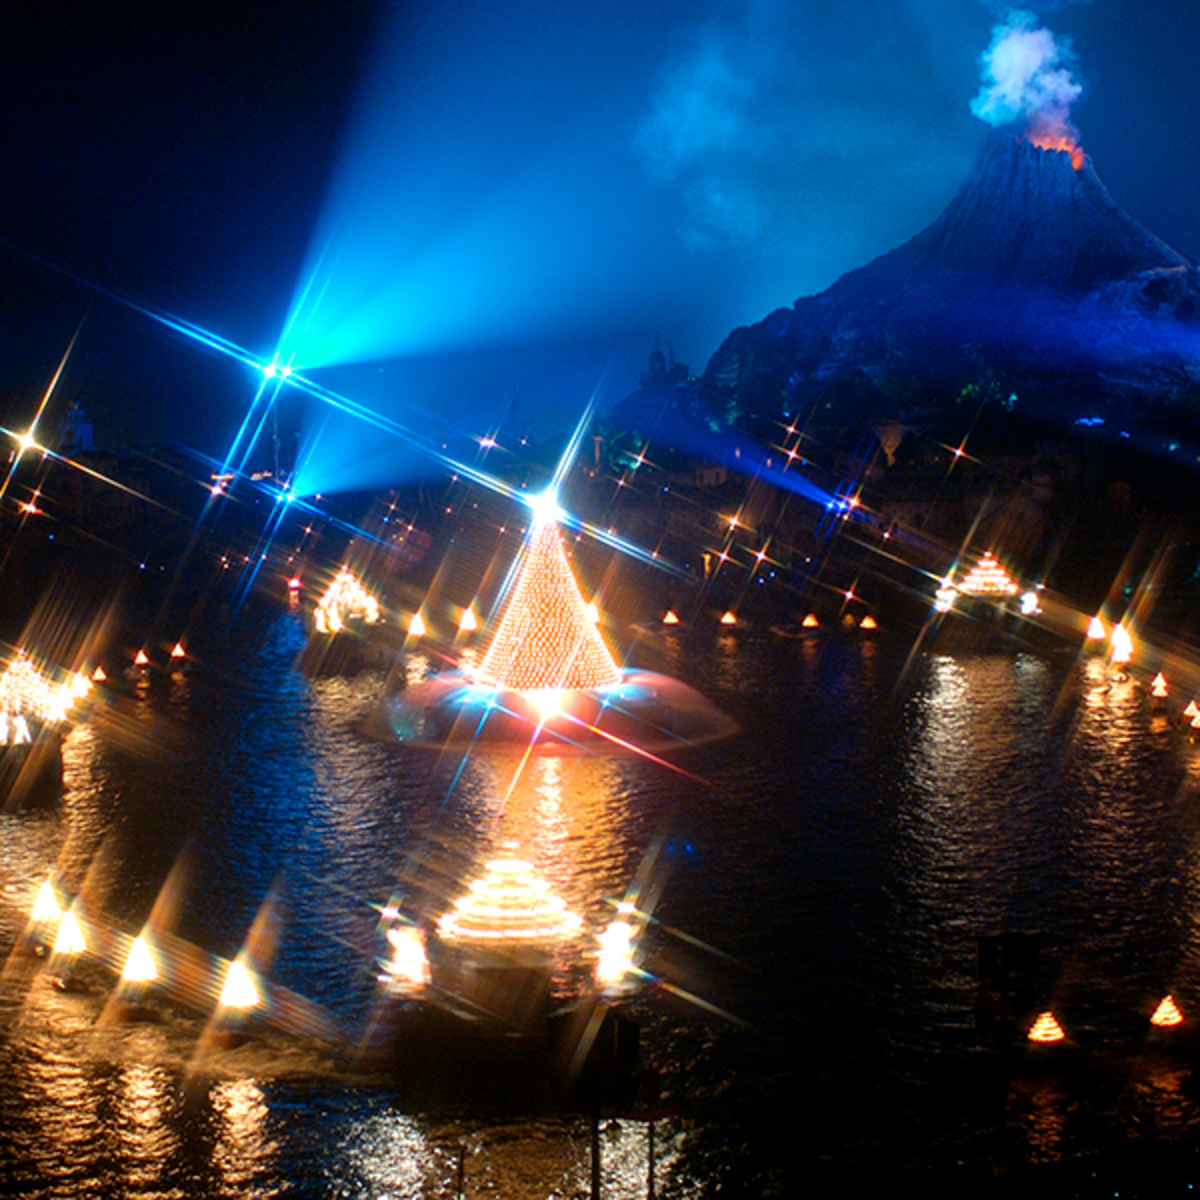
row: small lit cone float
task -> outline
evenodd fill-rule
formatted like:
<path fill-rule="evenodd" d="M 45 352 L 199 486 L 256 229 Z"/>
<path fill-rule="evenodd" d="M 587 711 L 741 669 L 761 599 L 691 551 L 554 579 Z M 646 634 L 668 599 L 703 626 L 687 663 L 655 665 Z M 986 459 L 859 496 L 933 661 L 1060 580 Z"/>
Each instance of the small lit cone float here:
<path fill-rule="evenodd" d="M 992 553 L 988 552 L 967 574 L 958 585 L 958 592 L 971 596 L 998 599 L 1014 596 L 1019 592 L 1018 586 L 998 562 Z"/>
<path fill-rule="evenodd" d="M 35 897 L 22 941 L 22 946 L 40 955 L 44 955 L 54 943 L 63 917 L 63 910 L 51 878 L 48 878 L 41 883 Z"/>
<path fill-rule="evenodd" d="M 550 983 L 554 950 L 578 936 L 583 922 L 550 887 L 528 861 L 513 856 L 489 860 L 483 873 L 437 922 L 437 938 L 447 952 L 438 983 L 505 1028 L 527 1034 L 540 1031 L 549 1012 Z"/>
<path fill-rule="evenodd" d="M 1149 1019 L 1151 1037 L 1159 1040 L 1184 1032 L 1185 1018 L 1171 995 L 1169 994 L 1162 998 Z"/>
<path fill-rule="evenodd" d="M 992 619 L 1007 614 L 1009 602 L 1018 595 L 1020 588 L 992 553 L 988 552 L 956 583 L 944 581 L 943 586 L 938 592 L 936 608 L 940 611 L 950 611 L 961 598 L 975 603 L 966 605 L 974 614 Z"/>
<path fill-rule="evenodd" d="M 212 1023 L 213 1035 L 217 1043 L 228 1048 L 239 1045 L 251 1030 L 255 1019 L 263 1010 L 263 998 L 259 984 L 254 974 L 240 957 L 230 962 L 224 977 Z"/>
<path fill-rule="evenodd" d="M 148 1016 L 145 1005 L 153 988 L 160 978 L 156 957 L 147 934 L 143 932 L 133 938 L 125 955 L 118 986 L 112 1001 L 112 1013 L 118 1021 L 128 1021 Z"/>
<path fill-rule="evenodd" d="M 809 639 L 818 635 L 820 631 L 820 622 L 816 614 L 809 612 L 801 620 L 771 625 L 771 632 L 776 636 L 789 639 Z"/>
<path fill-rule="evenodd" d="M 1117 670 L 1118 677 L 1124 678 L 1124 670 L 1132 660 L 1134 651 L 1132 638 L 1123 624 L 1119 623 L 1113 627 L 1110 636 L 1110 659 L 1112 664 Z"/>
<path fill-rule="evenodd" d="M 50 982 L 56 987 L 65 992 L 73 987 L 75 969 L 79 960 L 89 949 L 80 921 L 73 906 L 64 913 L 52 945 L 47 971 Z"/>
<path fill-rule="evenodd" d="M 1026 1035 L 1027 1044 L 1030 1048 L 1043 1050 L 1063 1045 L 1066 1040 L 1064 1031 L 1051 1010 L 1045 1010 L 1037 1015 Z"/>
<path fill-rule="evenodd" d="M 351 571 L 344 568 L 336 576 L 318 602 L 313 613 L 313 628 L 316 633 L 332 635 L 357 625 L 374 625 L 381 619 L 378 602 Z"/>
<path fill-rule="evenodd" d="M 958 591 L 953 585 L 952 577 L 947 576 L 940 581 L 934 597 L 934 611 L 938 614 L 945 614 L 952 611 L 958 596 Z"/>
<path fill-rule="evenodd" d="M 623 900 L 618 906 L 617 916 L 597 937 L 598 948 L 594 976 L 597 987 L 606 995 L 613 996 L 632 989 L 637 984 L 637 969 L 634 958 L 637 930 L 633 919 L 635 915 L 634 904 Z"/>
<path fill-rule="evenodd" d="M 472 671 L 446 671 L 411 686 L 387 702 L 384 716 L 393 735 L 409 743 L 439 746 L 449 742 L 535 745 L 561 752 L 564 748 L 664 750 L 683 742 L 698 744 L 731 734 L 736 726 L 698 692 L 677 680 L 658 673 L 618 667 L 585 603 L 568 561 L 562 536 L 555 519 L 543 518 L 532 524 L 519 570 L 498 625 L 478 666 Z"/>
<path fill-rule="evenodd" d="M 1101 618 L 1097 615 L 1092 617 L 1087 627 L 1086 636 L 1086 643 L 1091 650 L 1100 649 L 1108 640 L 1108 632 Z"/>

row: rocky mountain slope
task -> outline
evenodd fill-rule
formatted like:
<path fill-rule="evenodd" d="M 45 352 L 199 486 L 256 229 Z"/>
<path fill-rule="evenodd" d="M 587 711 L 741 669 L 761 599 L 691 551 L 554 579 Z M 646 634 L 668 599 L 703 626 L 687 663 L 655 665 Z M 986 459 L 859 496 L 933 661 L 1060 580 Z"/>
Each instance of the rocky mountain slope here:
<path fill-rule="evenodd" d="M 831 288 L 730 334 L 711 359 L 698 387 L 708 411 L 743 422 L 816 412 L 817 418 L 840 422 L 889 416 L 911 419 L 933 413 L 969 394 L 993 393 L 1006 405 L 1059 421 L 1104 418 L 1126 422 L 1167 410 L 1184 415 L 1200 394 L 1200 288 L 1196 267 L 1135 222 L 1114 202 L 1083 153 L 1042 149 L 1018 136 L 997 133 L 985 146 L 969 179 L 937 220 L 907 243 L 839 279 Z"/>

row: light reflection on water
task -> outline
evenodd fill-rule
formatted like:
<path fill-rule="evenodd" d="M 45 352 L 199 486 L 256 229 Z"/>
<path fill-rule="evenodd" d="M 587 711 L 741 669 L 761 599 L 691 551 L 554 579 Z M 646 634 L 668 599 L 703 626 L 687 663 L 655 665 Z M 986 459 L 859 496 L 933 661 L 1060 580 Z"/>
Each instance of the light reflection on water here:
<path fill-rule="evenodd" d="M 975 938 L 1000 931 L 1036 931 L 1041 947 L 1040 999 L 1055 1004 L 1077 1045 L 1134 1054 L 1150 1007 L 1169 989 L 1187 1012 L 1200 1010 L 1200 753 L 1147 703 L 1145 687 L 1098 658 L 1058 661 L 1026 654 L 925 656 L 909 675 L 883 644 L 832 637 L 783 642 L 738 631 L 691 643 L 673 635 L 643 648 L 647 663 L 701 689 L 740 721 L 738 737 L 677 757 L 675 771 L 633 756 L 491 753 L 461 759 L 367 738 L 361 728 L 388 685 L 381 674 L 309 680 L 294 668 L 302 630 L 286 618 L 186 675 L 143 683 L 101 707 L 66 739 L 61 812 L 0 815 L 0 932 L 11 947 L 37 883 L 53 870 L 68 892 L 85 891 L 91 910 L 129 933 L 137 930 L 173 879 L 168 932 L 207 953 L 234 956 L 269 894 L 275 918 L 272 980 L 316 1005 L 354 1042 L 373 1003 L 379 906 L 398 897 L 412 917 L 430 923 L 484 860 L 512 841 L 595 933 L 637 878 L 659 899 L 645 944 L 647 970 L 671 986 L 634 1005 L 668 1103 L 701 1104 L 702 1121 L 660 1129 L 660 1188 L 702 1195 L 704 1179 L 752 1160 L 871 1154 L 911 1164 L 975 1158 L 1050 1161 L 1100 1147 L 1107 1138 L 1192 1138 L 1200 1129 L 1195 1082 L 1187 1060 L 1151 1056 L 1086 1100 L 1055 1071 L 1025 1078 L 975 1021 Z M 517 1197 L 573 1194 L 587 1189 L 587 1127 L 572 1118 L 502 1122 L 408 1114 L 374 1083 L 346 1082 L 325 1051 L 274 1038 L 195 1063 L 205 1012 L 161 1012 L 159 1025 L 99 1029 L 108 984 L 98 968 L 80 994 L 54 992 L 33 963 L 9 964 L 0 982 L 3 1161 L 15 1178 L 46 1181 L 48 1194 L 86 1194 L 85 1178 L 133 1195 L 304 1193 L 413 1196 L 452 1194 L 460 1170 L 471 1188 Z M 605 1196 L 645 1194 L 646 1128 L 626 1121 L 604 1133 Z M 584 944 L 562 951 L 555 986 L 577 985 Z M 795 1113 L 795 1128 L 777 1129 L 761 1113 Z M 407 670 L 424 675 L 431 662 L 421 650 Z M 751 1134 L 740 1125 L 742 1110 L 760 1113 Z"/>
<path fill-rule="evenodd" d="M 244 1194 L 252 1190 L 263 1195 L 262 1182 L 276 1174 L 275 1159 L 280 1149 L 269 1132 L 272 1121 L 270 1107 L 259 1083 L 248 1078 L 216 1082 L 209 1091 L 209 1100 L 217 1129 L 212 1159 L 229 1194 Z"/>

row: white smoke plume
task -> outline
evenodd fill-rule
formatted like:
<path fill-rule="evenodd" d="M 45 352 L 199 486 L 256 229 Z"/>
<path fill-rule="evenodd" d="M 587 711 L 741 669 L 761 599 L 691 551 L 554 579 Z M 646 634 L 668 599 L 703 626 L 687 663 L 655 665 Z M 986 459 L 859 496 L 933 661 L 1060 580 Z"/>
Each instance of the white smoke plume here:
<path fill-rule="evenodd" d="M 984 80 L 980 91 L 971 104 L 971 111 L 993 127 L 1024 120 L 1031 140 L 1048 144 L 1075 144 L 1077 133 L 1070 121 L 1070 107 L 1082 92 L 1082 86 L 1073 76 L 1074 57 L 1069 41 L 1056 37 L 1049 29 L 1038 27 L 1037 18 L 1029 11 L 1017 10 L 1009 13 L 1007 20 L 994 28 L 991 44 L 982 57 Z"/>

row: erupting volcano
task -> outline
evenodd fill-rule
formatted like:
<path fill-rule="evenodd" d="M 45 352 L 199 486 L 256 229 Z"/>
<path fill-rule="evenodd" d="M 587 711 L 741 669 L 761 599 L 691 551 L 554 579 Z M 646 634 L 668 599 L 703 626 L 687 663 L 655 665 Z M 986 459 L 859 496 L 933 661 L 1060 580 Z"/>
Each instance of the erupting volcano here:
<path fill-rule="evenodd" d="M 540 505 L 529 531 L 520 568 L 496 630 L 480 666 L 474 672 L 450 671 L 407 688 L 387 709 L 388 726 L 401 741 L 435 745 L 458 742 L 530 744 L 661 751 L 682 744 L 698 744 L 732 733 L 734 724 L 699 693 L 681 682 L 654 672 L 618 667 L 589 613 L 567 558 L 558 522 Z"/>
<path fill-rule="evenodd" d="M 1200 285 L 1194 265 L 1132 219 L 1109 195 L 1084 151 L 1068 115 L 1082 88 L 1072 74 L 1070 52 L 1027 13 L 1013 13 L 984 56 L 984 84 L 971 109 L 995 128 L 968 179 L 938 219 L 908 242 L 842 277 L 828 289 L 730 334 L 711 359 L 699 386 L 701 403 L 711 414 L 736 412 L 743 421 L 775 421 L 806 410 L 832 421 L 927 417 L 938 405 L 952 404 L 966 387 L 996 384 L 1025 413 L 1058 421 L 1117 419 L 1135 426 L 1150 402 L 1165 412 L 1189 398 L 1200 383 Z"/>

